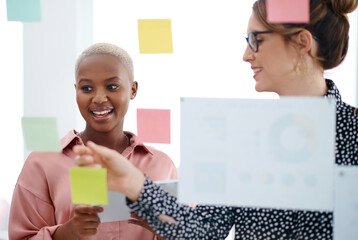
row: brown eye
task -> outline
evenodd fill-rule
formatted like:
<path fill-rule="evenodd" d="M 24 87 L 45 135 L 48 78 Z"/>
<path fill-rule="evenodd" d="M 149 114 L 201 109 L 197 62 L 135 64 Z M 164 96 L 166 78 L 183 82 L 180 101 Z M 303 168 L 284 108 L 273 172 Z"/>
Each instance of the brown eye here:
<path fill-rule="evenodd" d="M 81 89 L 82 90 L 85 92 L 89 92 L 92 91 L 93 88 L 90 86 L 82 86 Z"/>
<path fill-rule="evenodd" d="M 119 88 L 119 85 L 115 84 L 109 84 L 111 85 L 107 85 L 107 89 L 110 90 L 115 90 Z"/>

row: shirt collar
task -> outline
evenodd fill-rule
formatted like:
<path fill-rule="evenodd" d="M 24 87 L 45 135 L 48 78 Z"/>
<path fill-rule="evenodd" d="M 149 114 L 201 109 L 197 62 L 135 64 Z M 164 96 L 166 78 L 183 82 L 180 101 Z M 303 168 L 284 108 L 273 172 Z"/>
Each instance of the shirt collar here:
<path fill-rule="evenodd" d="M 342 99 L 338 89 L 332 80 L 328 79 L 326 79 L 326 82 L 328 90 L 325 96 L 325 97 L 334 99 L 336 100 L 336 104 L 338 105 L 342 104 Z"/>
<path fill-rule="evenodd" d="M 63 151 L 64 150 L 68 147 L 72 147 L 71 148 L 75 145 L 79 145 L 83 144 L 83 143 L 81 139 L 77 134 L 77 131 L 73 130 L 71 130 L 60 140 L 60 144 Z"/>
<path fill-rule="evenodd" d="M 126 149 L 124 150 L 122 154 L 126 156 L 127 155 L 128 155 L 132 152 L 137 148 L 141 148 L 152 155 L 154 154 L 150 151 L 150 149 L 145 146 L 142 141 L 140 141 L 136 135 L 131 132 L 125 131 L 124 132 L 130 139 L 130 146 Z"/>
<path fill-rule="evenodd" d="M 70 146 L 71 150 L 74 145 L 81 145 L 84 143 L 78 135 L 76 130 L 70 130 L 60 141 L 60 142 L 62 150 L 64 150 Z M 153 155 L 149 148 L 148 148 L 140 141 L 136 135 L 130 132 L 126 131 L 123 132 L 129 137 L 130 141 L 130 146 L 126 148 L 122 154 L 128 155 L 133 152 L 136 148 L 141 148 L 152 155 Z"/>

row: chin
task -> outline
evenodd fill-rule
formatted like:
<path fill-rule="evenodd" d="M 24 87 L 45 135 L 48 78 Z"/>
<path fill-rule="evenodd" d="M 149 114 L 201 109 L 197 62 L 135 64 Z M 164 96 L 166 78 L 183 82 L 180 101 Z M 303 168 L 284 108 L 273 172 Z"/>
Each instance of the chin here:
<path fill-rule="evenodd" d="M 256 91 L 259 92 L 265 92 L 264 88 L 261 88 L 263 87 L 259 85 L 261 84 L 256 83 L 255 88 Z"/>

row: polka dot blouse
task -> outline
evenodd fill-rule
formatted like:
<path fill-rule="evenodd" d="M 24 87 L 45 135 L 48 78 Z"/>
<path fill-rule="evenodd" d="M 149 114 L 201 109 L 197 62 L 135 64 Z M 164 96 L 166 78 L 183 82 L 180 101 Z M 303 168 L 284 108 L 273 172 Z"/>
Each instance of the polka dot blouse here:
<path fill-rule="evenodd" d="M 148 177 L 146 180 L 140 198 L 136 203 L 127 202 L 128 206 L 136 213 L 147 221 L 157 233 L 169 239 L 225 239 L 229 233 L 232 226 L 235 225 L 235 239 L 249 240 L 290 239 L 300 240 L 307 239 L 332 239 L 332 235 L 333 216 L 332 212 L 314 211 L 281 210 L 275 209 L 211 206 L 199 205 L 194 209 L 188 206 L 178 203 L 176 198 L 169 195 L 152 182 Z M 337 88 L 331 80 L 326 80 L 328 90 L 326 97 L 336 99 L 337 108 L 336 151 L 336 163 L 342 165 L 358 165 L 357 134 L 357 110 L 343 102 Z M 163 222 L 157 219 L 160 214 L 164 214 L 170 216 L 176 220 L 176 224 Z"/>

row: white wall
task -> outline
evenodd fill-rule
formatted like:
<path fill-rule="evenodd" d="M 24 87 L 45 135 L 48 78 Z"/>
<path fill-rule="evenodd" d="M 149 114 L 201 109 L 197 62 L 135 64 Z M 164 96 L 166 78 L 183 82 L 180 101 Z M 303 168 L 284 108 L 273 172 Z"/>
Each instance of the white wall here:
<path fill-rule="evenodd" d="M 0 125 L 0 151 L 1 155 L 0 162 L 0 239 L 7 239 L 7 222 L 2 222 L 4 210 L 3 206 L 9 206 L 11 199 L 12 192 L 23 162 L 21 123 L 23 95 L 23 84 L 22 79 L 23 75 L 22 66 L 23 68 L 22 55 L 22 24 L 17 22 L 7 22 L 7 20 L 5 0 L 0 0 L 0 68 L 1 89 L 0 100 L 1 104 Z"/>
<path fill-rule="evenodd" d="M 52 116 L 57 118 L 60 137 L 64 135 L 71 129 L 75 128 L 78 120 L 77 108 L 75 100 L 74 77 L 74 67 L 75 61 L 79 53 L 92 42 L 92 0 L 53 0 L 51 1 L 41 1 L 42 21 L 38 23 L 24 23 L 24 116 Z"/>
<path fill-rule="evenodd" d="M 150 0 L 133 0 L 129 1 L 107 0 L 93 0 L 94 4 L 94 42 L 109 42 L 119 45 L 128 51 L 134 60 L 135 80 L 139 82 L 139 89 L 136 99 L 132 101 L 130 109 L 126 117 L 125 128 L 136 133 L 136 108 L 158 108 L 171 109 L 171 122 L 172 126 L 171 139 L 171 144 L 151 144 L 169 154 L 179 167 L 179 147 L 180 131 L 179 127 L 180 107 L 179 98 L 187 96 L 194 97 L 262 98 L 276 98 L 276 94 L 268 93 L 257 93 L 254 89 L 254 82 L 249 64 L 242 61 L 242 56 L 247 44 L 245 40 L 248 19 L 251 14 L 253 0 L 223 0 L 219 2 L 210 0 Z M 172 19 L 173 54 L 139 54 L 139 48 L 137 19 Z M 337 84 L 345 101 L 350 104 L 355 105 L 356 100 L 357 62 L 357 12 L 349 15 L 352 23 L 350 41 L 350 48 L 347 58 L 339 68 L 327 72 L 326 76 L 333 79 Z"/>
<path fill-rule="evenodd" d="M 7 22 L 6 13 L 6 0 L 0 0 L 0 30 L 1 34 L 0 43 L 0 63 L 1 69 L 0 73 L 2 92 L 0 98 L 2 105 L 0 125 L 1 138 L 0 143 L 0 151 L 2 156 L 0 160 L 0 199 L 4 199 L 10 204 L 13 189 L 23 164 L 24 160 L 21 120 L 21 116 L 55 116 L 58 120 L 59 133 L 61 137 L 71 129 L 76 127 L 80 117 L 77 110 L 74 87 L 74 63 L 78 54 L 86 47 L 92 43 L 92 0 L 61 0 L 41 1 L 42 22 L 31 23 Z M 7 232 L 0 228 L 0 239 L 7 239 Z"/>
<path fill-rule="evenodd" d="M 262 98 L 277 97 L 272 94 L 255 93 L 251 68 L 241 60 L 243 51 L 246 46 L 245 40 L 247 19 L 251 12 L 252 0 L 239 1 L 233 0 L 214 1 L 210 0 L 151 0 L 61 0 L 41 1 L 42 19 L 41 23 L 6 22 L 5 0 L 0 0 L 0 69 L 1 85 L 3 90 L 0 96 L 3 113 L 0 122 L 0 131 L 2 135 L 0 146 L 2 157 L 0 161 L 0 198 L 11 200 L 12 191 L 23 162 L 23 146 L 20 120 L 21 116 L 54 116 L 58 118 L 60 136 L 64 135 L 71 128 L 82 130 L 84 123 L 76 107 L 74 87 L 74 63 L 77 56 L 83 49 L 92 43 L 101 41 L 112 42 L 125 48 L 133 57 L 135 68 L 135 77 L 139 84 L 139 95 L 132 103 L 126 122 L 126 129 L 136 132 L 135 108 L 165 108 L 172 109 L 172 141 L 170 145 L 160 144 L 154 145 L 170 155 L 179 166 L 179 96 Z M 172 18 L 174 54 L 139 54 L 137 20 L 148 18 Z M 357 78 L 357 31 L 358 21 L 356 12 L 350 15 L 351 23 L 351 40 L 349 53 L 343 65 L 327 74 L 337 83 L 345 101 L 356 106 Z M 92 1 L 94 2 L 94 35 L 92 39 Z M 7 235 L 0 232 L 0 239 L 5 239 Z"/>

